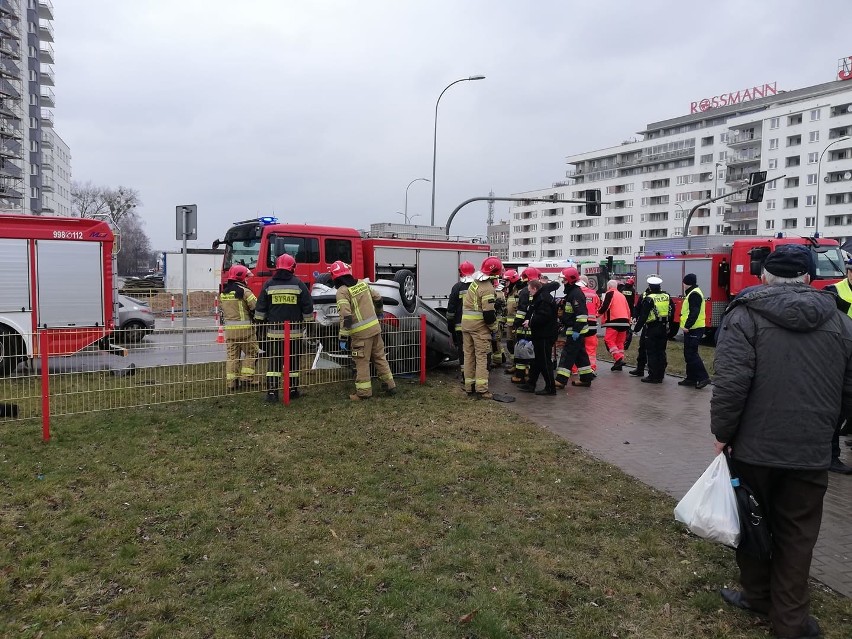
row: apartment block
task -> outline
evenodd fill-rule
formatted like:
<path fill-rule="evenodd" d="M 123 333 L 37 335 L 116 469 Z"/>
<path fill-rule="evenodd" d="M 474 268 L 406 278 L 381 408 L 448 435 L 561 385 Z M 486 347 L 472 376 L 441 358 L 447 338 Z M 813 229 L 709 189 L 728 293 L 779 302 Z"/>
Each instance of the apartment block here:
<path fill-rule="evenodd" d="M 568 156 L 566 179 L 544 189 L 515 194 L 519 198 L 510 209 L 510 260 L 568 259 L 597 260 L 608 256 L 631 262 L 634 255 L 644 249 L 645 239 L 683 236 L 686 217 L 697 204 L 717 196 L 727 196 L 696 209 L 690 221 L 688 235 L 725 234 L 819 234 L 844 242 L 852 237 L 852 82 L 840 80 L 793 91 L 775 90 L 774 85 L 765 85 L 752 100 L 699 109 L 694 102 L 690 115 L 649 124 L 634 138 L 612 147 Z M 531 203 L 524 198 L 584 200 L 587 189 L 601 189 L 603 204 L 601 217 L 586 217 L 583 204 Z M 747 203 L 745 193 L 732 193 L 745 186 L 751 172 L 766 170 L 769 183 L 762 203 Z"/>

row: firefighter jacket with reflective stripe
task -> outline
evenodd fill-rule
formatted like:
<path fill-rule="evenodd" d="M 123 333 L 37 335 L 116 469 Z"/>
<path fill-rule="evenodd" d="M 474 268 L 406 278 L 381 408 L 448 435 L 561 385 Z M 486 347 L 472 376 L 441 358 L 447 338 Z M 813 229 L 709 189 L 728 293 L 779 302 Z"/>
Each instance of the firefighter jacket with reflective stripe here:
<path fill-rule="evenodd" d="M 827 287 L 825 289 L 836 293 L 839 299 L 837 301 L 837 305 L 840 310 L 852 317 L 852 289 L 847 277 L 833 285 Z"/>
<path fill-rule="evenodd" d="M 274 338 L 282 338 L 284 334 L 283 329 L 283 322 L 288 321 L 295 323 L 291 328 L 291 337 L 301 337 L 304 333 L 305 323 L 313 321 L 313 304 L 311 296 L 305 283 L 288 271 L 277 270 L 273 277 L 264 284 L 257 302 L 255 313 L 255 319 L 266 322 L 269 326 L 267 336 Z"/>
<path fill-rule="evenodd" d="M 604 326 L 625 326 L 629 325 L 631 314 L 630 307 L 626 298 L 621 292 L 615 289 L 609 289 L 605 292 L 600 311 Z"/>
<path fill-rule="evenodd" d="M 381 329 L 377 314 L 383 312 L 383 307 L 381 295 L 372 289 L 366 281 L 360 281 L 352 286 L 340 285 L 335 296 L 340 318 L 340 327 L 339 334 L 342 339 L 349 337 L 371 337 L 381 333 Z"/>
<path fill-rule="evenodd" d="M 238 329 L 251 328 L 251 323 L 257 301 L 255 295 L 242 283 L 230 279 L 224 286 L 220 296 L 220 307 L 224 321 L 225 331 Z"/>
<path fill-rule="evenodd" d="M 516 335 L 519 339 L 524 338 L 530 339 L 531 333 L 529 328 L 523 326 L 523 322 L 527 319 L 527 313 L 530 302 L 529 289 L 525 286 L 519 290 L 518 295 L 517 306 L 514 318 L 514 326 Z"/>
<path fill-rule="evenodd" d="M 452 287 L 447 304 L 447 322 L 450 330 L 461 331 L 461 314 L 463 299 L 471 283 L 469 282 L 459 281 Z"/>
<path fill-rule="evenodd" d="M 563 299 L 563 312 L 560 320 L 563 330 L 567 333 L 578 332 L 584 336 L 590 332 L 588 321 L 588 315 L 586 298 L 580 287 L 575 284 L 565 286 L 565 295 Z"/>
<path fill-rule="evenodd" d="M 706 325 L 705 312 L 705 300 L 702 291 L 696 286 L 692 286 L 686 292 L 681 307 L 680 326 L 689 330 L 693 329 L 704 328 Z"/>
<path fill-rule="evenodd" d="M 484 330 L 493 331 L 497 329 L 497 322 L 495 308 L 495 290 L 491 280 L 472 282 L 466 292 L 462 305 L 462 331 L 473 332 Z"/>

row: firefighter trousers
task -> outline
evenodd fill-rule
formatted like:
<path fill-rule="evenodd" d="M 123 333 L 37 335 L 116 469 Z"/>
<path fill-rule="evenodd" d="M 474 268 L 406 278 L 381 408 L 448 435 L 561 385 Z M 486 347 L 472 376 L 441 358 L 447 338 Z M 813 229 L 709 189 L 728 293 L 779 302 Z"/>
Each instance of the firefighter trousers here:
<path fill-rule="evenodd" d="M 226 346 L 226 380 L 229 388 L 234 388 L 238 380 L 247 383 L 255 382 L 254 376 L 256 372 L 258 355 L 258 346 L 253 328 L 225 328 Z"/>
<path fill-rule="evenodd" d="M 377 376 L 386 388 L 391 389 L 396 387 L 394 379 L 386 358 L 382 335 L 380 333 L 367 337 L 352 336 L 351 341 L 351 356 L 355 365 L 356 373 L 355 383 L 357 396 L 367 398 L 372 396 L 372 389 L 370 363 L 372 362 L 375 368 Z"/>
<path fill-rule="evenodd" d="M 266 343 L 269 360 L 268 361 L 266 377 L 268 390 L 276 390 L 280 388 L 284 367 L 284 338 L 270 336 Z M 304 341 L 301 336 L 289 339 L 289 348 L 290 352 L 289 363 L 290 368 L 289 375 L 289 388 L 294 389 L 299 388 L 300 374 L 300 363 Z"/>
<path fill-rule="evenodd" d="M 484 325 L 481 329 L 470 331 L 463 331 L 465 361 L 464 366 L 464 382 L 465 388 L 469 393 L 472 387 L 478 393 L 488 392 L 489 384 L 488 357 L 492 350 L 491 341 L 491 333 Z"/>
<path fill-rule="evenodd" d="M 563 385 L 567 384 L 570 378 L 572 367 L 576 365 L 579 376 L 580 382 L 589 383 L 594 379 L 594 374 L 585 348 L 585 344 L 582 335 L 579 339 L 574 340 L 569 333 L 561 353 L 556 373 L 556 381 Z"/>

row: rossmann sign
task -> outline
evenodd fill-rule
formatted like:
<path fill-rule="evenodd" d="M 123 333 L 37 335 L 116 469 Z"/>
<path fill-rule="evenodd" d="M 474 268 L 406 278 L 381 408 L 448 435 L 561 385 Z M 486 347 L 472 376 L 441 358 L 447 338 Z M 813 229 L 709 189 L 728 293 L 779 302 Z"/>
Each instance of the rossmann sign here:
<path fill-rule="evenodd" d="M 715 108 L 732 105 L 765 97 L 773 96 L 778 93 L 777 86 L 777 82 L 773 82 L 750 88 L 706 98 L 696 102 L 691 102 L 690 109 L 691 114 L 702 112 Z"/>

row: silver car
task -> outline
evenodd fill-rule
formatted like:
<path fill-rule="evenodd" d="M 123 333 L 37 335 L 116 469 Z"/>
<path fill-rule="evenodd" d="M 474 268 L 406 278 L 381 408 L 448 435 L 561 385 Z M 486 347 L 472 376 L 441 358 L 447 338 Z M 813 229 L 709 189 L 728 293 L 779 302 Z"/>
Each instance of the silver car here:
<path fill-rule="evenodd" d="M 113 335 L 113 339 L 120 342 L 139 342 L 154 330 L 155 320 L 154 314 L 146 302 L 120 294 L 117 296 L 118 302 L 118 328 Z"/>
<path fill-rule="evenodd" d="M 384 315 L 382 322 L 383 338 L 386 347 L 388 360 L 394 373 L 411 373 L 419 370 L 420 316 L 426 316 L 426 358 L 427 368 L 432 368 L 443 362 L 457 359 L 458 355 L 444 316 L 418 299 L 413 311 L 407 310 L 402 298 L 401 285 L 397 281 L 381 279 L 370 283 L 371 288 L 382 296 Z M 328 276 L 324 274 L 318 277 L 311 290 L 318 335 L 314 338 L 321 341 L 326 358 L 343 363 L 350 355 L 339 350 L 338 339 L 338 329 L 339 317 L 335 299 L 336 291 L 330 284 Z"/>

